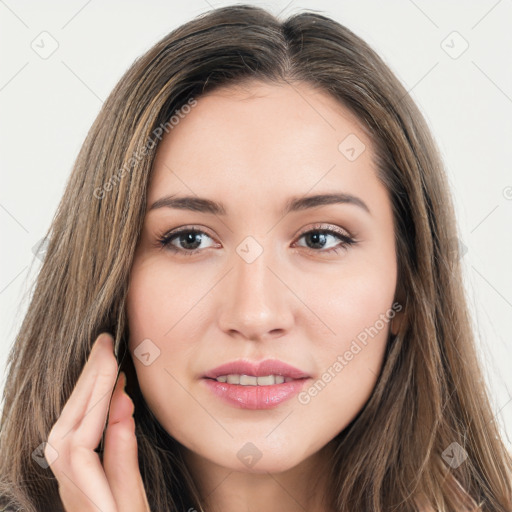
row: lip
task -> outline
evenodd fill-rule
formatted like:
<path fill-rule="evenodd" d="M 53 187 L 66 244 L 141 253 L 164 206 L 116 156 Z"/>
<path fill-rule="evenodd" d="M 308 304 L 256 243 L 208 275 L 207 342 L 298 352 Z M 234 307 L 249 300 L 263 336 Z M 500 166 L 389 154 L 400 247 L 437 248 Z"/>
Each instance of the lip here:
<path fill-rule="evenodd" d="M 288 400 L 300 392 L 304 385 L 310 378 L 308 374 L 299 369 L 281 361 L 273 359 L 268 359 L 258 363 L 242 360 L 235 361 L 221 365 L 207 372 L 203 377 L 205 384 L 212 393 L 234 407 L 253 410 L 262 409 L 271 409 Z M 231 374 L 250 375 L 257 377 L 271 375 L 279 375 L 295 379 L 288 382 L 266 386 L 250 385 L 239 385 L 219 382 L 215 380 L 218 376 Z"/>
<path fill-rule="evenodd" d="M 232 374 L 251 375 L 257 377 L 271 375 L 279 375 L 296 379 L 302 379 L 310 377 L 308 374 L 297 368 L 276 359 L 268 359 L 258 363 L 245 360 L 238 360 L 224 364 L 210 370 L 202 376 L 205 378 L 215 379 L 219 376 Z"/>
<path fill-rule="evenodd" d="M 265 386 L 241 385 L 222 383 L 210 378 L 204 378 L 203 381 L 212 393 L 234 407 L 243 409 L 260 410 L 275 408 L 282 403 L 290 399 L 300 392 L 309 378 L 298 379 L 283 383 Z"/>

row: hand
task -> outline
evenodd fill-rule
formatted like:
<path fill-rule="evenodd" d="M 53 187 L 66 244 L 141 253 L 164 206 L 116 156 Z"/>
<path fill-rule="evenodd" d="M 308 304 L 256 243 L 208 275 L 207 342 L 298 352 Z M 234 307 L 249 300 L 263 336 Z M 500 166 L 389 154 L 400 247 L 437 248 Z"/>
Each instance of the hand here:
<path fill-rule="evenodd" d="M 67 512 L 101 511 L 106 512 L 150 512 L 138 464 L 137 445 L 133 415 L 135 405 L 124 391 L 126 376 L 121 372 L 112 397 L 104 445 L 103 464 L 95 450 L 99 445 L 107 417 L 112 389 L 116 379 L 118 368 L 113 349 L 113 338 L 107 333 L 102 333 L 97 339 L 75 387 L 60 416 L 49 433 L 48 442 L 57 452 L 57 458 L 49 465 L 58 482 L 60 497 Z M 51 461 L 51 452 L 46 445 L 45 456 Z"/>

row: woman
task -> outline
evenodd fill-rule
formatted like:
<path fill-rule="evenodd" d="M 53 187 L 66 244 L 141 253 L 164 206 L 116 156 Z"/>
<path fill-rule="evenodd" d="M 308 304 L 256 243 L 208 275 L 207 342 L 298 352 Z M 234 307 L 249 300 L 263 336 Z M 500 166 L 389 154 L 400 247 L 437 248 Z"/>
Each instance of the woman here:
<path fill-rule="evenodd" d="M 421 114 L 391 71 L 366 43 L 338 23 L 318 14 L 302 13 L 282 22 L 256 6 L 233 6 L 213 10 L 174 30 L 134 63 L 110 95 L 84 143 L 48 237 L 50 242 L 30 306 L 12 352 L 2 417 L 0 487 L 3 504 L 28 511 L 137 510 L 232 510 L 250 506 L 259 510 L 387 510 L 512 510 L 511 461 L 496 426 L 477 357 L 461 280 L 453 207 L 438 151 Z"/>

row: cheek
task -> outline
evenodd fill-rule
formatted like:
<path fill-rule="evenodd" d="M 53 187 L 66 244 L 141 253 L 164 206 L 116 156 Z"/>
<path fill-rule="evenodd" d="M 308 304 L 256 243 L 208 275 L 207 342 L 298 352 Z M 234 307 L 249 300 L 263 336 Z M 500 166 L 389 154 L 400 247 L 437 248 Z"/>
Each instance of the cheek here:
<path fill-rule="evenodd" d="M 153 338 L 161 340 L 167 340 L 183 325 L 189 320 L 185 317 L 189 311 L 193 314 L 198 310 L 197 305 L 202 295 L 207 291 L 208 287 L 193 282 L 193 276 L 180 271 L 179 266 L 174 266 L 171 273 L 168 265 L 155 259 L 151 261 L 133 268 L 130 278 L 130 285 L 127 297 L 127 313 L 130 330 L 130 344 L 135 344 L 146 338 Z"/>
<path fill-rule="evenodd" d="M 361 258 L 337 269 L 327 275 L 311 277 L 304 277 L 302 283 L 304 294 L 308 299 L 306 303 L 316 315 L 323 334 L 321 337 L 322 347 L 327 347 L 331 350 L 341 350 L 353 339 L 357 337 L 373 326 L 386 335 L 390 325 L 389 318 L 390 309 L 393 304 L 396 284 L 396 267 L 392 259 L 384 261 L 376 259 Z"/>
<path fill-rule="evenodd" d="M 173 380 L 170 374 L 175 374 L 182 381 L 181 374 L 191 371 L 190 364 L 194 359 L 199 344 L 194 342 L 200 339 L 199 331 L 200 325 L 196 320 L 201 311 L 202 306 L 199 301 L 211 285 L 190 285 L 192 276 L 186 275 L 177 268 L 170 272 L 167 264 L 153 260 L 140 263 L 133 267 L 130 277 L 130 284 L 126 301 L 126 311 L 130 334 L 128 342 L 128 347 L 132 357 L 141 389 L 157 390 L 163 387 L 182 389 Z M 144 353 L 149 352 L 151 362 L 146 366 L 138 356 L 144 346 Z M 152 391 L 148 395 L 156 393 Z"/>
<path fill-rule="evenodd" d="M 332 424 L 346 425 L 357 414 L 368 399 L 375 385 L 382 363 L 392 319 L 395 315 L 393 304 L 396 282 L 396 267 L 394 263 L 394 253 L 390 251 L 389 259 L 382 253 L 374 258 L 370 257 L 361 258 L 342 268 L 329 278 L 315 282 L 323 286 L 304 285 L 310 287 L 308 304 L 313 311 L 318 312 L 319 321 L 316 326 L 325 329 L 322 336 L 315 336 L 311 333 L 308 338 L 314 340 L 319 373 L 310 387 L 305 389 L 302 398 L 302 403 L 318 407 Z"/>
<path fill-rule="evenodd" d="M 184 315 L 183 294 L 176 295 L 170 291 L 171 279 L 176 283 L 176 277 L 168 276 L 162 267 L 153 262 L 149 264 L 140 264 L 133 267 L 130 278 L 130 285 L 127 296 L 126 305 L 130 336 L 128 342 L 128 346 L 135 367 L 138 383 L 145 400 L 161 424 L 172 434 L 180 431 L 182 420 L 171 411 L 190 412 L 191 402 L 182 374 L 175 370 L 185 371 L 190 357 L 186 343 L 180 346 L 179 340 L 174 337 L 171 351 L 169 342 L 182 325 L 177 323 Z M 143 357 L 138 356 L 149 352 L 149 361 L 143 362 Z M 173 407 L 168 407 L 171 402 Z"/>

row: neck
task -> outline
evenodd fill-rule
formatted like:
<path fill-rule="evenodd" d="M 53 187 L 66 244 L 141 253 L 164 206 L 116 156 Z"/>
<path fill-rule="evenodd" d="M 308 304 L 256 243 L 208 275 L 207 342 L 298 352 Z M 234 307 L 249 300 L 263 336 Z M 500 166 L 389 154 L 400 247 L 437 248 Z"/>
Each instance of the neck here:
<path fill-rule="evenodd" d="M 232 469 L 218 465 L 181 446 L 183 457 L 202 498 L 203 502 L 204 512 L 233 512 L 243 510 L 263 510 L 267 512 L 305 512 L 330 512 L 328 508 L 329 484 L 328 478 L 332 455 L 334 448 L 331 442 L 299 464 L 279 473 L 243 471 Z"/>

